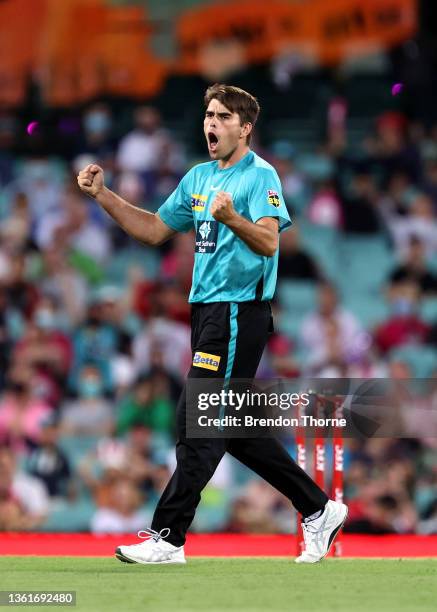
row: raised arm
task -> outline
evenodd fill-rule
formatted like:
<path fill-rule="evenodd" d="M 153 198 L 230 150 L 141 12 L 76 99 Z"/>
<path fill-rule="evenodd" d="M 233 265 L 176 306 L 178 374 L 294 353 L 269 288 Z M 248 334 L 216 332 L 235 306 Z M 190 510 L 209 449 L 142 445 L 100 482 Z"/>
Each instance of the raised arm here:
<path fill-rule="evenodd" d="M 132 237 L 146 244 L 156 246 L 161 244 L 177 233 L 162 221 L 158 215 L 141 209 L 131 204 L 107 188 L 104 184 L 104 174 L 102 168 L 95 164 L 90 164 L 80 171 L 77 179 L 80 189 L 89 196 L 93 197 L 106 212 Z"/>
<path fill-rule="evenodd" d="M 265 216 L 254 223 L 238 214 L 234 209 L 231 195 L 225 192 L 218 192 L 218 193 L 211 207 L 211 213 L 216 220 L 225 224 L 240 238 L 248 245 L 251 250 L 258 254 L 270 257 L 274 256 L 279 244 L 278 233 L 278 221 L 274 218 Z"/>

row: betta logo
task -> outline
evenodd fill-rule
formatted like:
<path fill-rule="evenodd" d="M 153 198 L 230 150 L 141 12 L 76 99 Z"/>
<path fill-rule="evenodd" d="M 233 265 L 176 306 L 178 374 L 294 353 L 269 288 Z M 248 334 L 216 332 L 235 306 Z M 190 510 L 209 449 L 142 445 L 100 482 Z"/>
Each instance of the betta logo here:
<path fill-rule="evenodd" d="M 218 371 L 219 366 L 221 357 L 216 355 L 200 352 L 196 352 L 194 356 L 193 362 L 193 366 L 207 369 L 215 371 Z"/>
<path fill-rule="evenodd" d="M 204 211 L 207 199 L 207 196 L 205 196 L 201 194 L 192 194 L 191 197 L 191 206 L 193 211 L 201 212 Z"/>

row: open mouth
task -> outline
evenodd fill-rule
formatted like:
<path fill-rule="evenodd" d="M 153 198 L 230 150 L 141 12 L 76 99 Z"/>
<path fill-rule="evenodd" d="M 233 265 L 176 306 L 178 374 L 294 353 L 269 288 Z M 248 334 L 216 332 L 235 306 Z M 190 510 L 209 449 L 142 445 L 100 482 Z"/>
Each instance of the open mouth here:
<path fill-rule="evenodd" d="M 208 132 L 208 141 L 209 147 L 211 151 L 215 151 L 217 147 L 218 143 L 218 138 L 216 134 L 212 132 Z"/>

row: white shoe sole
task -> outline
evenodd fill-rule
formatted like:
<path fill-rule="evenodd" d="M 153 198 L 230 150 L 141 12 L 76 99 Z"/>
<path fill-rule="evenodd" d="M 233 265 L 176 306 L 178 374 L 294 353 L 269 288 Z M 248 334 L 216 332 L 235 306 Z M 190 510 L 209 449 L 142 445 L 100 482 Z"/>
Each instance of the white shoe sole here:
<path fill-rule="evenodd" d="M 348 514 L 348 507 L 344 504 L 342 504 L 343 516 L 341 520 L 338 525 L 334 528 L 329 537 L 329 542 L 327 550 L 325 554 L 318 559 L 313 561 L 298 561 L 299 557 L 295 558 L 295 562 L 299 564 L 312 564 L 317 563 L 323 560 L 328 554 L 338 534 L 345 522 L 347 518 Z"/>
<path fill-rule="evenodd" d="M 115 552 L 115 557 L 120 561 L 125 563 L 136 564 L 146 564 L 144 565 L 152 564 L 186 564 L 186 560 L 168 560 L 152 562 L 153 561 L 141 561 L 130 558 L 128 556 L 121 552 L 120 548 L 117 548 Z"/>

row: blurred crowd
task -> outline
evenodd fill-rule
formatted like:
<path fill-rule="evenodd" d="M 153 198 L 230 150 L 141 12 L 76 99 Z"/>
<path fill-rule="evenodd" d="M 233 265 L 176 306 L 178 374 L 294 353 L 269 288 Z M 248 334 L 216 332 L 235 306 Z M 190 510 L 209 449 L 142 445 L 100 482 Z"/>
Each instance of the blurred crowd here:
<path fill-rule="evenodd" d="M 42 149 L 29 153 L 20 148 L 20 125 L 13 113 L 2 112 L 0 123 L 0 530 L 90 530 L 95 533 L 136 531 L 149 525 L 153 508 L 174 467 L 174 427 L 176 403 L 191 361 L 188 296 L 193 260 L 193 235 L 184 233 L 155 251 L 134 242 L 76 188 L 76 173 L 90 161 L 103 165 L 107 184 L 133 204 L 155 211 L 194 161 L 162 119 L 157 108 L 139 104 L 131 113 L 131 128 L 117 137 L 117 117 L 109 104 L 96 103 L 84 109 L 78 129 L 69 133 L 63 156 L 52 156 Z M 295 227 L 281 237 L 278 292 L 275 300 L 276 328 L 260 366 L 259 377 L 280 376 L 430 378 L 437 374 L 437 127 L 408 120 L 400 113 L 383 112 L 359 146 L 351 151 L 342 100 L 333 100 L 322 138 L 312 154 L 302 154 L 288 141 L 265 142 L 256 137 L 254 148 L 277 168 Z M 437 533 L 437 444 L 423 423 L 415 439 L 346 441 L 345 495 L 351 509 L 347 530 L 377 533 Z M 226 456 L 206 490 L 193 529 L 200 531 L 267 532 L 292 531 L 295 521 L 287 500 Z M 294 455 L 293 436 L 285 441 Z M 44 141 L 37 127 L 34 138 Z M 428 399 L 435 407 L 437 394 Z"/>

